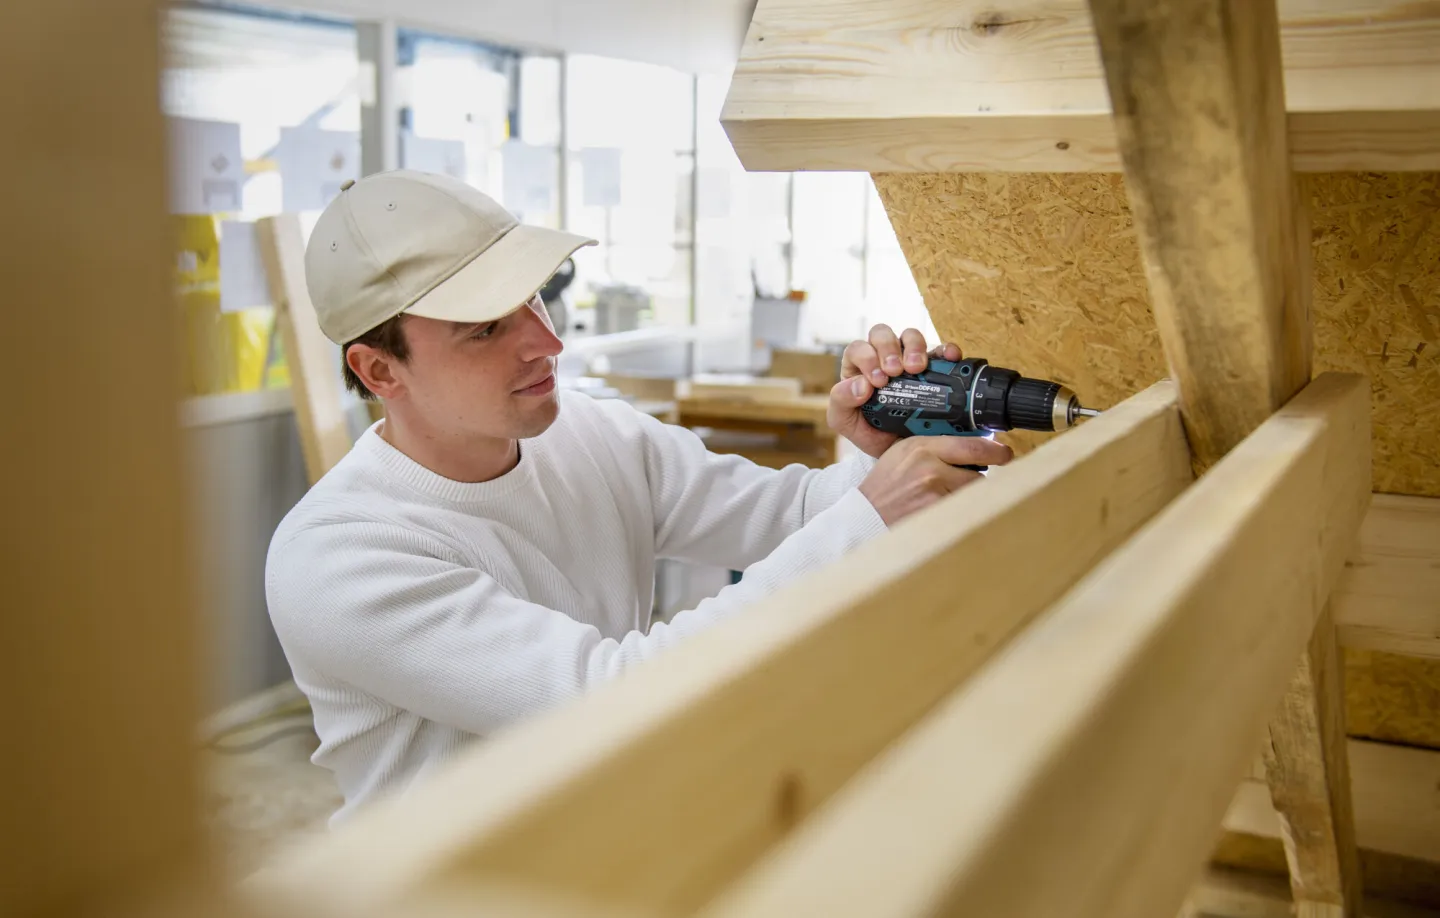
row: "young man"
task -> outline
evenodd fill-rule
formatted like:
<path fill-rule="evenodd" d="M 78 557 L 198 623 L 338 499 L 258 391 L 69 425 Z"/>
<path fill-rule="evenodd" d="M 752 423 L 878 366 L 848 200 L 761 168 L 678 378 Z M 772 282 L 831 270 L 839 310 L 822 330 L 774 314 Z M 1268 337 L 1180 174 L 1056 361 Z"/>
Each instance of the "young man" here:
<path fill-rule="evenodd" d="M 346 188 L 319 218 L 306 252 L 307 283 L 323 332 L 343 348 L 346 383 L 363 396 L 382 399 L 387 413 L 284 519 L 272 538 L 266 574 L 269 612 L 298 684 L 310 699 L 321 744 L 313 759 L 334 772 L 346 801 L 337 821 L 379 793 L 407 786 L 470 740 L 577 695 L 726 617 L 795 578 L 830 563 L 893 523 L 979 476 L 956 465 L 1006 463 L 1010 450 L 984 438 L 891 438 L 865 425 L 857 409 L 888 377 L 926 365 L 925 341 L 915 330 L 898 337 L 882 326 L 846 350 L 842 380 L 830 394 L 829 422 L 864 454 L 823 470 L 761 468 L 740 457 L 711 454 L 690 431 L 660 422 L 626 404 L 557 390 L 554 369 L 561 346 L 535 293 L 568 256 L 591 239 L 520 224 L 486 195 L 445 177 L 400 171 L 371 176 Z M 650 624 L 655 564 L 663 556 L 743 569 L 742 580 L 665 623 Z"/>

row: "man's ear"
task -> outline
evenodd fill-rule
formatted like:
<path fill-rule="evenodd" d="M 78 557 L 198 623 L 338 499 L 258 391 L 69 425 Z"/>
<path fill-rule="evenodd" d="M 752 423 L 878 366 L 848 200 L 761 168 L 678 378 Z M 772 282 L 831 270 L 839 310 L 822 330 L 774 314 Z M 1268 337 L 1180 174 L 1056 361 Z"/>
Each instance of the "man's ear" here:
<path fill-rule="evenodd" d="M 345 354 L 345 360 L 351 371 L 355 373 L 371 392 L 381 398 L 393 400 L 404 393 L 405 386 L 395 373 L 395 367 L 398 362 L 397 358 L 368 345 L 359 343 L 350 345 Z"/>

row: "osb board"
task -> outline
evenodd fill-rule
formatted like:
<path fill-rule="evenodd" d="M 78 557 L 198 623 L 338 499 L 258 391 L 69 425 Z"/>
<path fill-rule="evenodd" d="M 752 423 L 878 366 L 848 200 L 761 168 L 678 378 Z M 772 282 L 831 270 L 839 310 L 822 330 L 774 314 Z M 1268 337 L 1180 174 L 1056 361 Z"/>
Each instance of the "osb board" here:
<path fill-rule="evenodd" d="M 1165 370 L 1123 182 L 1120 174 L 934 174 L 875 174 L 876 184 L 941 337 L 959 342 L 967 354 L 1070 385 L 1087 405 L 1107 408 L 1160 378 Z M 1379 491 L 1440 496 L 1440 174 L 1347 173 L 1306 176 L 1314 254 L 1315 371 L 1339 369 L 1367 373 L 1373 390 L 1374 488 Z M 1002 436 L 1021 452 L 1046 436 L 1026 433 Z"/>
<path fill-rule="evenodd" d="M 1440 749 L 1440 660 L 1409 657 L 1380 652 L 1346 649 L 1343 653 L 1347 732 L 1356 737 Z"/>
<path fill-rule="evenodd" d="M 1440 865 L 1369 849 L 1360 848 L 1360 857 L 1364 891 L 1369 896 L 1430 907 L 1440 906 Z M 1278 839 L 1226 831 L 1222 833 L 1210 859 L 1217 865 L 1277 876 L 1287 876 L 1288 869 L 1282 842 Z"/>

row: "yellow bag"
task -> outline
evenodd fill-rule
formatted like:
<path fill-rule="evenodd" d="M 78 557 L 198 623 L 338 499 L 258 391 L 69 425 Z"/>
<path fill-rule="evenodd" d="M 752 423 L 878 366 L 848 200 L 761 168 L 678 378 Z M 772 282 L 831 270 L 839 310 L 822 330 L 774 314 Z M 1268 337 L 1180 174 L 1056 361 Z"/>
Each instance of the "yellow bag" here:
<path fill-rule="evenodd" d="M 289 386 L 288 372 L 278 359 L 270 360 L 270 373 L 265 372 L 274 328 L 274 309 L 264 307 L 225 313 L 220 310 L 219 241 L 219 217 L 212 215 L 175 215 L 176 239 L 175 276 L 186 342 L 184 391 L 191 396 Z"/>

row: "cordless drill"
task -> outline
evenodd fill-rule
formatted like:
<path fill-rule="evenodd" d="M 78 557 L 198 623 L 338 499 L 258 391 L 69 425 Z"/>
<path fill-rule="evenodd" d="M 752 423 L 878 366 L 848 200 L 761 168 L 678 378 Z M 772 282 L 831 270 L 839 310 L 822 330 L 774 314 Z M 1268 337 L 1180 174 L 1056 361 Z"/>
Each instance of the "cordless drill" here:
<path fill-rule="evenodd" d="M 1057 431 L 1072 428 L 1079 418 L 1098 416 L 1099 411 L 1082 407 L 1073 390 L 1052 381 L 1023 377 L 1016 371 L 991 365 L 984 358 L 969 358 L 958 361 L 931 359 L 927 369 L 918 374 L 903 373 L 875 391 L 860 410 L 871 427 L 900 436 L 989 436 L 992 432 L 1013 430 Z M 981 467 L 965 466 L 983 472 Z"/>

